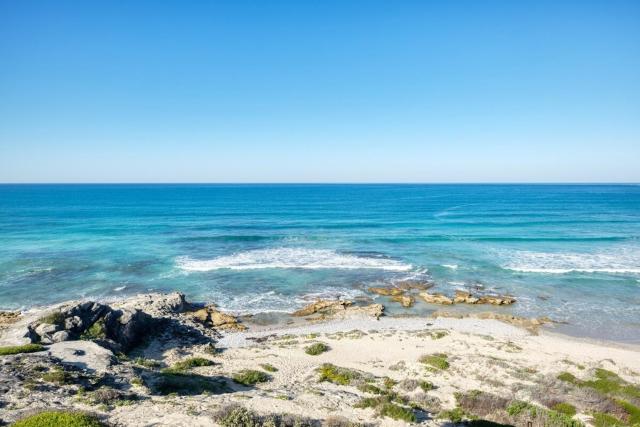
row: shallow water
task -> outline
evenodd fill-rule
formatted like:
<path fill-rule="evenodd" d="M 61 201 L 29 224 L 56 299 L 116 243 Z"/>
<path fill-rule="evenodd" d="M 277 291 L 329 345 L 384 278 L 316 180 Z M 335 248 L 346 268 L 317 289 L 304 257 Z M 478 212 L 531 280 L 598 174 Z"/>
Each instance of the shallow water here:
<path fill-rule="evenodd" d="M 559 330 L 579 335 L 640 343 L 640 186 L 632 185 L 17 185 L 1 185 L 0 190 L 0 307 L 7 309 L 46 304 L 79 297 L 109 298 L 150 291 L 182 290 L 192 299 L 214 301 L 225 309 L 246 313 L 265 311 L 291 311 L 317 296 L 342 296 L 350 298 L 366 295 L 365 286 L 387 284 L 407 278 L 432 279 L 443 292 L 480 284 L 491 291 L 512 293 L 519 298 L 515 306 L 499 310 L 527 316 L 547 315 L 568 323 Z M 424 313 L 435 308 L 419 303 L 413 312 Z M 398 306 L 388 305 L 393 313 L 404 312 Z"/>

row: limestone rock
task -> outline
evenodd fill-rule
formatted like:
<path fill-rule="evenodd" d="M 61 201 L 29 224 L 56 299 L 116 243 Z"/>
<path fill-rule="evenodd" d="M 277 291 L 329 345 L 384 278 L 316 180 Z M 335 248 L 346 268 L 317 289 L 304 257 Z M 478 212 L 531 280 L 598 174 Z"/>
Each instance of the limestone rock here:
<path fill-rule="evenodd" d="M 482 304 L 503 305 L 510 305 L 516 301 L 514 297 L 497 295 L 495 296 L 481 296 L 478 302 Z"/>
<path fill-rule="evenodd" d="M 554 323 L 554 321 L 548 317 L 532 318 L 521 317 L 508 314 L 491 312 L 473 313 L 458 313 L 443 311 L 435 311 L 431 316 L 435 318 L 442 317 L 462 319 L 463 318 L 491 319 L 500 321 L 526 329 L 533 333 L 537 333 L 540 326 L 549 323 Z"/>
<path fill-rule="evenodd" d="M 455 292 L 454 301 L 455 303 L 459 303 L 476 304 L 480 302 L 480 298 L 475 297 L 470 293 L 466 291 L 456 290 Z"/>
<path fill-rule="evenodd" d="M 402 306 L 407 308 L 413 306 L 415 300 L 413 296 L 401 295 L 395 295 L 397 296 L 392 296 L 392 300 L 396 302 L 399 302 Z"/>
<path fill-rule="evenodd" d="M 76 341 L 67 341 L 55 343 L 47 348 L 49 355 L 58 358 L 62 363 L 93 372 L 107 372 L 109 368 L 114 362 L 114 356 L 111 351 L 93 342 L 80 340 Z"/>
<path fill-rule="evenodd" d="M 309 304 L 303 308 L 293 313 L 293 315 L 298 317 L 307 316 L 320 312 L 334 312 L 344 310 L 353 304 L 349 301 L 339 300 L 320 300 Z"/>
<path fill-rule="evenodd" d="M 148 314 L 136 309 L 124 309 L 111 311 L 104 317 L 104 323 L 106 336 L 120 345 L 125 352 L 141 342 L 149 331 L 152 324 L 152 318 Z"/>
<path fill-rule="evenodd" d="M 209 305 L 204 308 L 197 310 L 192 313 L 193 319 L 205 325 L 220 329 L 241 331 L 246 330 L 246 326 L 242 325 L 236 317 L 220 311 L 213 305 Z"/>
<path fill-rule="evenodd" d="M 405 291 L 399 288 L 373 287 L 368 288 L 369 292 L 384 296 L 395 296 L 402 295 Z"/>
<path fill-rule="evenodd" d="M 53 334 L 51 338 L 52 342 L 56 343 L 64 341 L 67 341 L 69 338 L 69 333 L 66 331 L 58 331 Z"/>
<path fill-rule="evenodd" d="M 449 305 L 453 304 L 453 300 L 450 298 L 442 294 L 436 293 L 421 292 L 419 295 L 421 297 L 428 303 L 437 304 Z"/>

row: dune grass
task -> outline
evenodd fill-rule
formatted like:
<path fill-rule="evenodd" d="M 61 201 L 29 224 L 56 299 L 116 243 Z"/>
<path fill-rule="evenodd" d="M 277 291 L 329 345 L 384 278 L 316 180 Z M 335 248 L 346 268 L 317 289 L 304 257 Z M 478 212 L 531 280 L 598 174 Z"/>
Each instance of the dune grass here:
<path fill-rule="evenodd" d="M 46 348 L 39 344 L 25 344 L 27 345 L 12 346 L 0 347 L 0 356 L 5 355 L 11 355 L 23 353 L 29 353 L 42 351 Z"/>
<path fill-rule="evenodd" d="M 17 421 L 13 424 L 13 427 L 103 427 L 106 425 L 94 416 L 79 412 L 51 411 L 46 411 L 22 419 Z"/>

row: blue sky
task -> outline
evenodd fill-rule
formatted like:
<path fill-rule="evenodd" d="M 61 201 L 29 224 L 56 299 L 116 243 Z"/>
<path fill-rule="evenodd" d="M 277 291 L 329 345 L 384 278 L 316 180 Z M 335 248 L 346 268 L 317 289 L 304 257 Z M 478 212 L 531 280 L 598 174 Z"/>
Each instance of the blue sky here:
<path fill-rule="evenodd" d="M 0 0 L 0 182 L 574 182 L 640 182 L 640 2 L 636 1 L 277 1 L 184 1 L 88 2 Z"/>

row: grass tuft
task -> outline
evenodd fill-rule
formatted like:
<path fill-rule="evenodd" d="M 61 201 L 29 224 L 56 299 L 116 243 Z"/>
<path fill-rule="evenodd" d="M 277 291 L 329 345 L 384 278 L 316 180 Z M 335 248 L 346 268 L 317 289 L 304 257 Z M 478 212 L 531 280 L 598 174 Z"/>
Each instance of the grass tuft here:
<path fill-rule="evenodd" d="M 448 369 L 450 365 L 447 359 L 447 355 L 442 353 L 434 353 L 436 354 L 424 355 L 418 360 L 422 363 L 428 365 L 433 368 L 440 370 L 444 370 Z"/>
<path fill-rule="evenodd" d="M 198 367 L 209 366 L 214 365 L 214 362 L 208 359 L 200 357 L 192 357 L 180 361 L 176 363 L 169 368 L 164 369 L 162 372 L 167 373 L 183 373 L 193 368 Z"/>
<path fill-rule="evenodd" d="M 278 370 L 279 369 L 270 364 L 266 363 L 264 364 L 260 364 L 260 367 L 264 370 L 268 372 L 277 372 Z"/>
<path fill-rule="evenodd" d="M 23 353 L 29 353 L 42 351 L 46 348 L 39 344 L 25 344 L 27 345 L 14 346 L 0 347 L 0 356 L 5 355 L 11 355 Z"/>

